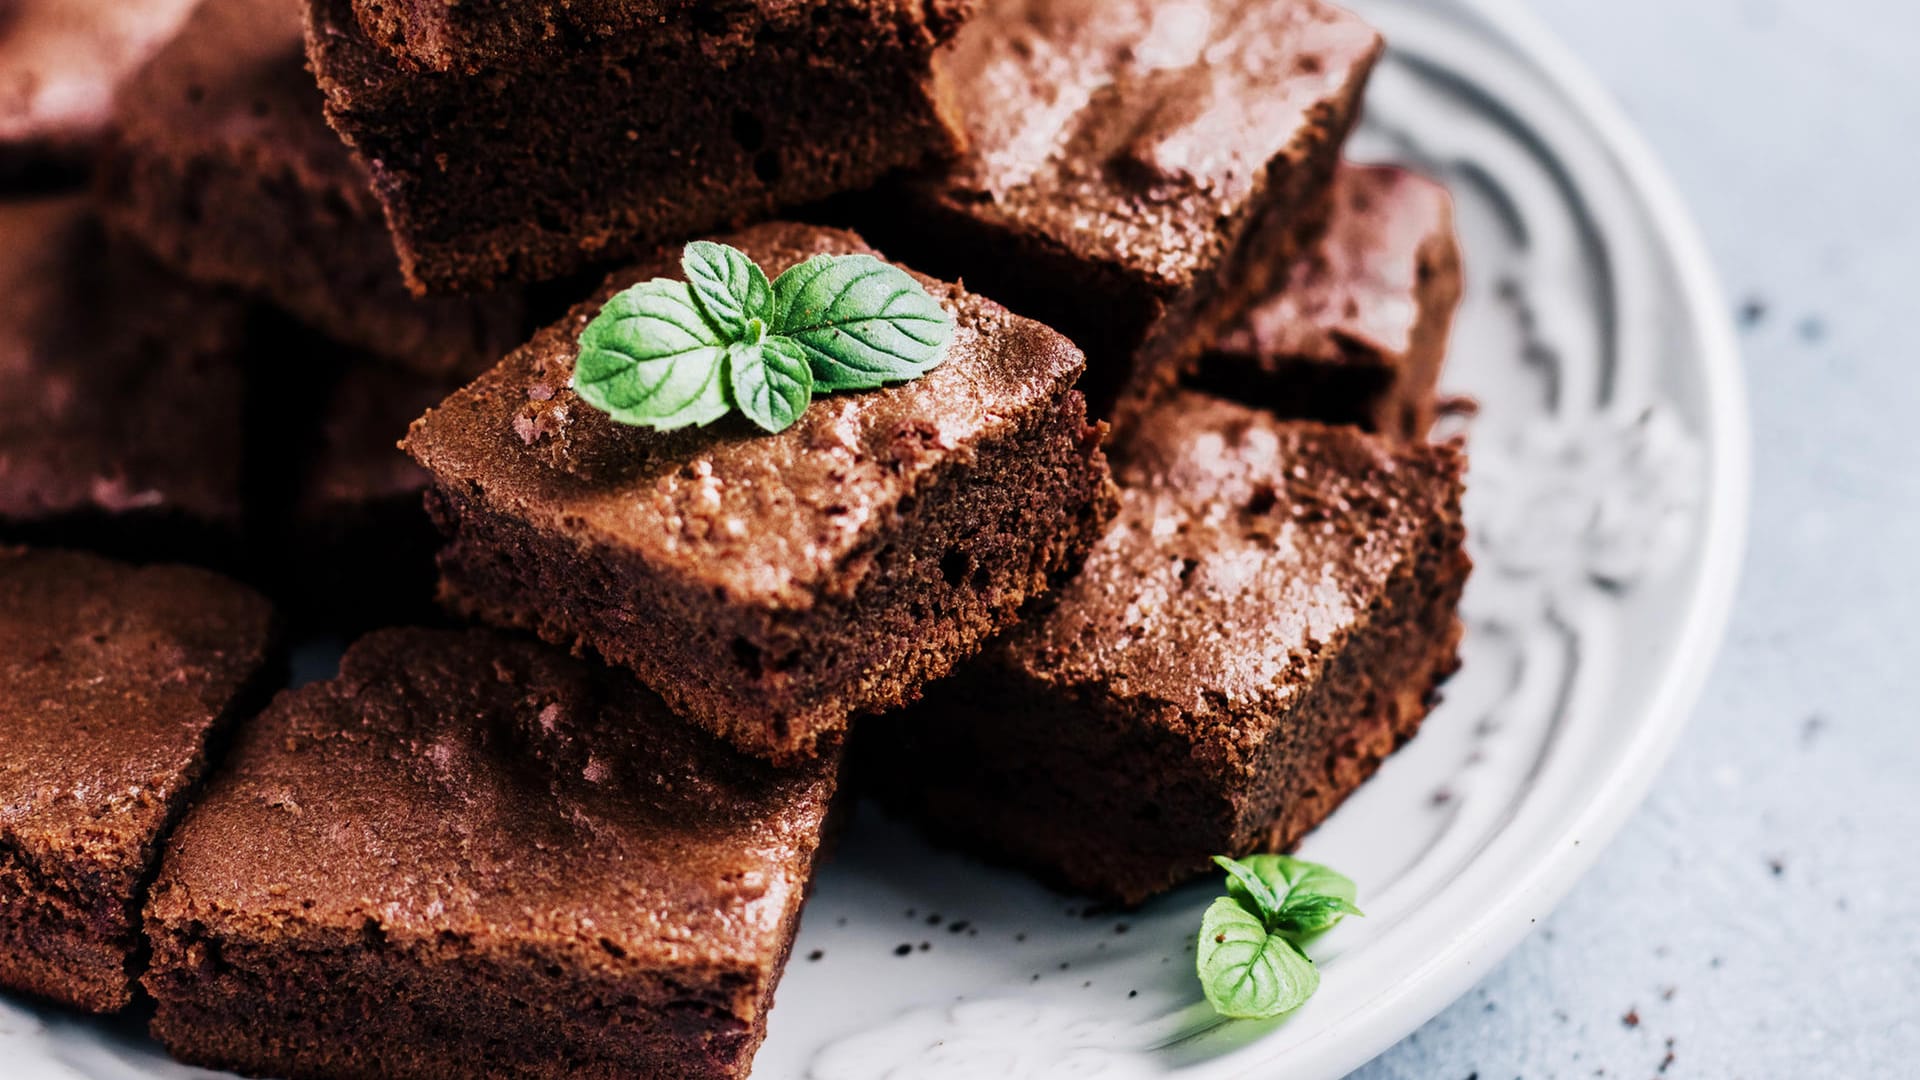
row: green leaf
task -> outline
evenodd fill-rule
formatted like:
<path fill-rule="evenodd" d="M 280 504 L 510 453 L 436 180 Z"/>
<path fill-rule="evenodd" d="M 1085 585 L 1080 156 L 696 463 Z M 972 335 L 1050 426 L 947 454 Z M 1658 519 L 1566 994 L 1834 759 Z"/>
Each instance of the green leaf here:
<path fill-rule="evenodd" d="M 1198 940 L 1196 969 L 1208 1000 L 1221 1015 L 1239 1019 L 1269 1018 L 1293 1010 L 1310 998 L 1319 985 L 1319 973 L 1310 960 L 1293 944 L 1277 934 L 1270 934 L 1260 918 L 1232 897 L 1217 898 L 1204 914 Z"/>
<path fill-rule="evenodd" d="M 699 308 L 711 324 L 730 342 L 749 340 L 749 322 L 756 319 L 764 324 L 773 322 L 774 300 L 772 287 L 762 269 L 744 253 L 730 246 L 708 241 L 696 241 L 686 245 L 683 253 L 682 268 Z"/>
<path fill-rule="evenodd" d="M 701 314 L 689 284 L 658 278 L 629 288 L 612 298 L 582 332 L 572 385 L 581 398 L 622 424 L 666 430 L 711 423 L 731 410 L 724 371 L 727 343 Z"/>
<path fill-rule="evenodd" d="M 1244 904 L 1252 914 L 1257 915 L 1264 921 L 1272 918 L 1280 910 L 1280 899 L 1271 886 L 1251 868 L 1229 857 L 1215 855 L 1213 862 L 1227 872 L 1230 878 L 1229 890 L 1231 896 L 1238 900 L 1244 897 Z"/>
<path fill-rule="evenodd" d="M 729 347 L 729 370 L 733 397 L 741 411 L 758 426 L 769 433 L 777 433 L 792 425 L 809 405 L 814 388 L 814 380 L 805 354 L 797 345 L 783 338 L 771 337 L 756 343 L 740 343 Z"/>
<path fill-rule="evenodd" d="M 1237 865 L 1261 882 L 1273 899 L 1265 910 L 1268 927 L 1297 940 L 1329 930 L 1347 914 L 1362 915 L 1355 905 L 1358 890 L 1352 880 L 1322 865 L 1283 855 L 1254 855 L 1238 861 Z M 1256 905 L 1262 901 L 1245 884 L 1246 878 L 1236 872 L 1229 883 L 1228 896 L 1247 904 Z"/>
<path fill-rule="evenodd" d="M 1364 915 L 1353 902 L 1345 898 L 1330 896 L 1308 896 L 1286 903 L 1269 924 L 1278 932 L 1299 940 L 1317 935 L 1330 929 L 1348 915 Z"/>
<path fill-rule="evenodd" d="M 817 391 L 868 389 L 921 376 L 944 361 L 954 327 L 952 316 L 906 272 L 867 255 L 818 256 L 786 271 L 774 281 L 775 313 L 771 331 L 794 341 L 807 355 Z"/>

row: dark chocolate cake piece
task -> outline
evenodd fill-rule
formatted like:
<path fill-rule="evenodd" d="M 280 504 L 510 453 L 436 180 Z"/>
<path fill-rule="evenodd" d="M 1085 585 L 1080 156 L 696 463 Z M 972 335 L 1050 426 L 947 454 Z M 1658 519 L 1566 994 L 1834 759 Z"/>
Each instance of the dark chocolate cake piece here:
<path fill-rule="evenodd" d="M 1120 471 L 1122 510 L 1079 574 L 1033 616 L 903 714 L 867 720 L 859 731 L 863 770 L 888 802 L 915 815 L 939 834 L 1073 888 L 1133 903 L 1210 869 L 1209 856 L 1287 850 L 1332 811 L 1425 718 L 1437 684 L 1457 667 L 1457 601 L 1469 569 L 1460 514 L 1462 456 L 1454 446 L 1405 446 L 1349 428 L 1280 421 L 1233 403 L 1182 392 L 1143 415 L 1132 455 Z"/>
<path fill-rule="evenodd" d="M 880 247 L 936 276 L 958 281 L 1065 333 L 1089 355 L 1087 391 L 1098 416 L 1133 382 L 1118 420 L 1165 390 L 1231 316 L 1268 292 L 1322 224 L 1327 186 L 1382 42 L 1364 21 L 1318 0 L 991 0 L 961 32 L 943 62 L 964 116 L 971 148 L 949 172 L 909 185 L 903 201 L 861 200 L 848 215 Z"/>
<path fill-rule="evenodd" d="M 1192 381 L 1205 389 L 1261 407 L 1280 416 L 1351 424 L 1406 440 L 1424 439 L 1437 413 L 1436 385 L 1445 359 L 1448 334 L 1462 291 L 1462 271 L 1449 198 L 1440 184 L 1392 167 L 1343 166 L 1336 177 L 1327 233 L 1291 270 L 1281 287 L 1234 322 L 1201 360 Z"/>
<path fill-rule="evenodd" d="M 0 985 L 91 1011 L 114 1011 L 129 1004 L 144 942 L 139 914 L 166 832 L 185 807 L 191 789 L 206 764 L 208 744 L 262 694 L 261 677 L 272 668 L 273 620 L 269 604 L 249 589 L 211 573 L 175 565 L 138 568 L 79 553 L 0 548 L 0 867 Z"/>
<path fill-rule="evenodd" d="M 354 0 L 304 0 L 309 13 L 308 49 L 333 125 L 368 164 L 394 233 L 404 272 L 418 291 L 471 291 L 506 283 L 546 280 L 643 254 L 656 245 L 765 218 L 786 207 L 869 186 L 890 172 L 953 156 L 960 144 L 932 60 L 966 15 L 968 0 L 888 0 L 859 4 L 753 0 L 725 5 L 597 2 L 574 6 L 545 4 L 556 30 L 619 20 L 613 32 L 569 34 L 561 46 L 528 48 L 524 33 L 513 31 L 507 57 L 473 72 L 411 69 L 365 33 Z M 504 0 L 445 12 L 420 4 L 385 11 L 401 22 L 515 21 L 530 11 L 524 0 Z M 526 23 L 540 42 L 547 25 Z"/>
<path fill-rule="evenodd" d="M 349 649 L 337 678 L 284 693 L 240 734 L 227 762 L 175 832 L 146 912 L 154 957 L 143 983 L 158 1004 L 152 1030 L 182 1060 L 254 1075 L 467 1080 L 473 1076 L 745 1078 L 760 1040 L 822 843 L 840 759 L 836 750 L 788 772 L 742 756 L 683 722 L 630 678 L 542 645 L 482 631 L 389 630 L 370 635 Z"/>
<path fill-rule="evenodd" d="M 738 417 L 670 433 L 622 427 L 582 402 L 570 388 L 580 332 L 614 291 L 644 280 L 680 276 L 678 249 L 614 276 L 605 290 L 418 422 L 405 446 L 436 478 L 430 506 L 448 539 L 441 556 L 442 598 L 460 613 L 537 633 L 633 669 L 677 710 L 756 754 L 791 760 L 843 731 L 851 714 L 896 708 L 1013 622 L 1020 607 L 1076 562 L 1111 513 L 1113 496 L 1098 426 L 1089 424 L 1076 382 L 1085 364 L 1079 350 L 1051 330 L 951 284 L 919 279 L 957 321 L 947 360 L 922 378 L 881 390 L 816 398 L 791 428 L 770 437 Z M 859 236 L 820 227 L 775 223 L 725 237 L 774 275 L 816 254 L 871 253 Z"/>
<path fill-rule="evenodd" d="M 262 297 L 335 340 L 427 375 L 480 371 L 520 343 L 531 328 L 524 298 L 510 291 L 470 298 L 415 299 L 403 283 L 390 234 L 367 172 L 324 121 L 322 98 L 305 66 L 300 13 L 296 0 L 204 0 L 179 33 L 120 92 L 100 180 L 102 213 L 110 225 L 136 238 L 168 266 L 197 281 L 228 286 Z"/>
<path fill-rule="evenodd" d="M 0 204 L 0 295 L 7 297 L 0 319 L 0 539 L 94 547 L 138 557 L 221 563 L 238 557 L 247 522 L 243 503 L 246 310 L 238 302 L 178 283 L 139 254 L 110 243 L 79 197 L 45 197 Z"/>

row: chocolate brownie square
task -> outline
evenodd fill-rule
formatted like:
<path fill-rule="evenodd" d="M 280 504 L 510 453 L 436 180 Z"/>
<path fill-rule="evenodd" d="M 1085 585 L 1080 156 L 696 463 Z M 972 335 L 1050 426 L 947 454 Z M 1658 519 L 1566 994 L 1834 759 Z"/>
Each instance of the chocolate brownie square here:
<path fill-rule="evenodd" d="M 91 546 L 140 556 L 218 562 L 236 557 L 245 531 L 245 510 L 242 498 L 247 314 L 242 304 L 180 284 L 138 255 L 110 243 L 79 197 L 50 197 L 0 204 L 0 353 L 0 539 Z"/>
<path fill-rule="evenodd" d="M 73 182 L 83 177 L 107 121 L 114 89 L 173 34 L 194 0 L 0 0 L 0 186 L 38 188 Z"/>
<path fill-rule="evenodd" d="M 682 713 L 756 754 L 791 760 L 838 736 L 851 714 L 897 707 L 1013 621 L 1019 607 L 1077 561 L 1111 513 L 1113 496 L 1099 427 L 1088 423 L 1076 382 L 1085 360 L 1066 338 L 954 285 L 918 279 L 957 321 L 947 361 L 922 378 L 883 390 L 818 398 L 784 433 L 767 436 L 738 418 L 670 433 L 621 427 L 583 403 L 569 387 L 581 331 L 612 292 L 636 282 L 680 275 L 677 249 L 614 276 L 602 292 L 414 425 L 405 447 L 435 475 L 430 507 L 448 539 L 440 557 L 442 599 L 462 614 L 529 630 L 630 668 Z M 776 222 L 725 237 L 774 275 L 816 254 L 872 253 L 854 233 Z"/>
<path fill-rule="evenodd" d="M 1081 572 L 1050 604 L 903 715 L 877 718 L 860 729 L 863 763 L 885 799 L 921 818 L 940 833 L 1076 889 L 1134 903 L 1210 868 L 1210 855 L 1286 850 L 1334 809 L 1424 719 L 1437 684 L 1457 666 L 1457 603 L 1468 569 L 1460 512 L 1462 457 L 1454 446 L 1405 446 L 1346 427 L 1279 421 L 1236 404 L 1182 392 L 1143 416 L 1130 460 L 1119 468 L 1123 508 Z"/>
<path fill-rule="evenodd" d="M 273 617 L 268 603 L 249 589 L 206 571 L 171 565 L 138 568 L 79 553 L 0 548 L 0 762 L 0 985 L 92 1011 L 114 1011 L 130 1003 L 142 941 L 140 907 L 159 859 L 161 839 L 182 811 L 207 758 L 209 744 L 256 699 L 273 652 Z"/>
<path fill-rule="evenodd" d="M 263 297 L 328 336 L 424 374 L 473 373 L 503 356 L 531 330 L 524 299 L 512 291 L 474 298 L 415 299 L 405 287 L 383 215 L 366 170 L 324 122 L 321 96 L 305 66 L 300 12 L 292 0 L 204 0 L 180 32 L 120 92 L 100 179 L 102 212 L 109 225 L 138 239 L 166 264 L 194 280 L 236 288 Z"/>
<path fill-rule="evenodd" d="M 629 677 L 538 644 L 480 631 L 388 630 L 368 636 L 348 650 L 338 678 L 285 693 L 239 736 L 226 764 L 174 833 L 146 912 L 154 957 L 143 983 L 158 1004 L 152 1031 L 187 1062 L 283 1077 L 745 1077 L 758 1046 L 819 852 L 839 763 L 837 751 L 787 772 L 739 755 L 678 719 Z"/>
<path fill-rule="evenodd" d="M 1352 424 L 1407 440 L 1424 439 L 1437 414 L 1436 385 L 1445 357 L 1449 330 L 1462 290 L 1462 273 L 1449 196 L 1440 184 L 1392 167 L 1343 166 L 1336 176 L 1327 235 L 1293 266 L 1281 287 L 1236 320 L 1201 360 L 1192 383 L 1283 416 Z"/>
<path fill-rule="evenodd" d="M 655 245 L 769 216 L 781 208 L 869 186 L 884 175 L 956 153 L 959 139 L 932 68 L 933 55 L 964 19 L 968 0 L 846 4 L 754 0 L 726 5 L 597 2 L 569 14 L 566 5 L 540 5 L 559 27 L 588 26 L 617 12 L 617 31 L 566 36 L 564 46 L 534 50 L 475 72 L 410 70 L 364 33 L 350 0 L 307 0 L 310 61 L 327 99 L 327 117 L 370 167 L 394 233 L 404 271 L 416 290 L 454 291 L 549 279 L 645 252 Z M 468 7 L 481 19 L 516 18 L 536 5 L 508 0 Z"/>
<path fill-rule="evenodd" d="M 1362 20 L 1318 0 L 1203 0 L 1170 4 L 1144 0 L 995 0 L 961 30 L 943 67 L 955 86 L 971 148 L 949 172 L 908 186 L 902 201 L 864 200 L 849 217 L 882 248 L 934 275 L 959 281 L 1065 333 L 1089 355 L 1088 395 L 1100 415 L 1130 381 L 1135 385 L 1116 421 L 1164 390 L 1230 317 L 1267 292 L 1323 221 L 1326 189 L 1382 42 Z"/>

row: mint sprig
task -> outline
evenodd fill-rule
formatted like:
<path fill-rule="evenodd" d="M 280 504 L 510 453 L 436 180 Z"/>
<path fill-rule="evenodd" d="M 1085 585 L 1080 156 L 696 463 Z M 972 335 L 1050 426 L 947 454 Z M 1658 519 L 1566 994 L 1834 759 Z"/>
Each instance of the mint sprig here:
<path fill-rule="evenodd" d="M 1362 915 L 1355 903 L 1357 892 L 1354 882 L 1322 865 L 1281 855 L 1255 855 L 1241 861 L 1218 855 L 1213 861 L 1228 873 L 1228 895 L 1216 899 L 1204 913 L 1198 940 L 1196 969 L 1208 1001 L 1225 1017 L 1245 1019 L 1269 1018 L 1289 1012 L 1305 1003 L 1319 987 L 1319 971 L 1301 948 L 1303 942 L 1335 926 L 1346 914 Z"/>
<path fill-rule="evenodd" d="M 723 244 L 699 240 L 686 246 L 681 265 L 687 280 L 653 279 L 616 294 L 582 332 L 572 387 L 583 400 L 622 424 L 666 430 L 711 423 L 736 409 L 766 432 L 778 433 L 796 422 L 816 393 L 875 388 L 921 377 L 945 360 L 954 327 L 952 316 L 905 271 L 867 255 L 818 255 L 772 279 L 742 251 Z"/>

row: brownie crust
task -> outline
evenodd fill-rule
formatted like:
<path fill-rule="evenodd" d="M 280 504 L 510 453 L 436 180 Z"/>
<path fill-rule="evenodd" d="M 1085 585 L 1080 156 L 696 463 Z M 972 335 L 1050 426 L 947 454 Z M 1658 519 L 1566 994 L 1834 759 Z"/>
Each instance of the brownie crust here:
<path fill-rule="evenodd" d="M 1289 417 L 1352 424 L 1406 441 L 1424 439 L 1437 414 L 1437 383 L 1445 359 L 1448 335 L 1463 288 L 1460 249 L 1453 230 L 1451 200 L 1440 184 L 1394 167 L 1347 165 L 1336 174 L 1327 234 L 1308 254 L 1293 265 L 1282 287 L 1235 321 L 1201 360 L 1191 381 L 1202 388 Z"/>
<path fill-rule="evenodd" d="M 238 738 L 226 766 L 176 830 L 147 910 L 154 956 L 144 984 L 158 1004 L 153 1032 L 186 1062 L 296 1079 L 344 1076 L 414 1078 L 675 1076 L 745 1078 L 760 1040 L 826 828 L 839 762 L 838 753 L 786 772 L 741 756 L 676 718 L 630 678 L 541 645 L 482 631 L 391 630 L 368 635 L 348 651 L 337 679 L 285 693 Z"/>
<path fill-rule="evenodd" d="M 818 398 L 788 431 L 769 437 L 735 417 L 710 427 L 665 434 L 615 425 L 568 390 L 580 331 L 611 292 L 632 282 L 679 274 L 676 254 L 615 275 L 607 289 L 414 425 L 405 447 L 436 476 L 430 508 L 448 539 L 440 557 L 442 599 L 462 614 L 521 628 L 633 669 L 677 709 L 752 753 L 784 760 L 810 754 L 856 713 L 897 707 L 1013 621 L 1020 606 L 1078 561 L 1112 510 L 1112 490 L 1100 436 L 1074 386 L 1084 360 L 1065 338 L 949 284 L 919 280 L 957 319 L 948 360 L 923 378 L 884 390 Z M 871 252 L 853 233 L 772 223 L 726 237 L 774 275 L 814 254 Z"/>
<path fill-rule="evenodd" d="M 268 603 L 249 589 L 206 571 L 174 566 L 132 567 L 85 554 L 0 548 L 0 710 L 8 727 L 0 748 L 0 985 L 90 1011 L 110 1012 L 130 1004 L 137 963 L 145 950 L 139 912 L 167 830 L 178 817 L 207 760 L 208 745 L 260 696 L 273 651 L 273 617 Z"/>
<path fill-rule="evenodd" d="M 1178 6 L 1178 18 L 1151 0 L 1002 0 L 965 25 L 942 64 L 965 119 L 970 149 L 950 171 L 909 185 L 900 204 L 871 203 L 851 217 L 885 249 L 937 276 L 960 281 L 1068 335 L 1089 357 L 1088 395 L 1101 415 L 1130 387 L 1115 425 L 1123 429 L 1134 408 L 1163 392 L 1228 318 L 1263 294 L 1321 226 L 1325 191 L 1381 44 L 1378 34 L 1358 19 L 1318 0 L 1222 0 Z"/>
<path fill-rule="evenodd" d="M 472 291 L 514 282 L 547 280 L 645 253 L 658 244 L 771 216 L 779 209 L 870 186 L 883 175 L 956 153 L 959 138 L 932 70 L 933 53 L 955 29 L 949 6 L 899 2 L 854 5 L 810 3 L 750 4 L 722 9 L 684 5 L 617 35 L 473 74 L 409 71 L 364 35 L 348 0 L 308 0 L 308 56 L 327 100 L 327 118 L 369 166 L 394 235 L 404 273 L 416 292 Z M 467 5 L 515 12 L 524 4 Z"/>
<path fill-rule="evenodd" d="M 0 540 L 88 547 L 139 557 L 222 563 L 238 558 L 246 529 L 243 483 L 247 311 L 241 303 L 178 283 L 139 254 L 109 242 L 81 197 L 59 196 L 0 203 L 0 290 L 7 298 L 0 328 Z"/>
<path fill-rule="evenodd" d="M 323 100 L 305 66 L 301 14 L 291 0 L 204 0 L 182 30 L 120 92 L 98 183 L 103 216 L 111 226 L 135 238 L 168 266 L 197 281 L 234 288 L 265 298 L 327 336 L 424 375 L 475 374 L 521 342 L 530 326 L 523 296 L 508 290 L 480 297 L 417 299 L 407 290 L 371 177 L 323 119 Z"/>
<path fill-rule="evenodd" d="M 518 61 L 550 59 L 642 27 L 684 17 L 688 5 L 667 0 L 509 0 L 479 4 L 448 0 L 352 0 L 352 11 L 363 34 L 410 70 L 475 72 Z M 937 37 L 943 38 L 970 12 L 975 0 L 876 0 L 868 6 L 888 12 L 918 8 Z M 822 6 L 813 0 L 748 0 L 729 11 L 719 5 L 707 18 L 725 20 L 747 16 L 770 22 L 792 18 L 795 13 Z"/>
<path fill-rule="evenodd" d="M 1120 469 L 1122 510 L 1082 570 L 1032 617 L 904 715 L 871 719 L 860 729 L 863 772 L 885 800 L 949 838 L 1074 889 L 1134 904 L 1209 869 L 1209 856 L 1288 849 L 1338 805 L 1424 719 L 1436 685 L 1457 666 L 1457 602 L 1468 568 L 1459 509 L 1462 458 L 1454 446 L 1401 447 L 1353 429 L 1277 421 L 1232 403 L 1182 393 L 1144 415 L 1133 455 Z"/>

